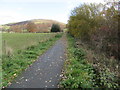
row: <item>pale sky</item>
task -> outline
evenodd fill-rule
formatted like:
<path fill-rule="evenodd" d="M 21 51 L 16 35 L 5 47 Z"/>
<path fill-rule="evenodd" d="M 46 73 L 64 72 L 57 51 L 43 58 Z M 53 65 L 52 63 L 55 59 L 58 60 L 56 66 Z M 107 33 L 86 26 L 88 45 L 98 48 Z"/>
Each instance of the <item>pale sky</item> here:
<path fill-rule="evenodd" d="M 59 21 L 65 23 L 67 23 L 67 21 L 71 12 L 72 9 L 77 6 L 81 4 L 82 3 L 86 2 L 87 3 L 95 3 L 93 2 L 98 3 L 105 1 L 103 0 L 0 0 L 0 24 L 5 24 L 9 23 L 22 21 L 34 19 L 50 19 Z"/>

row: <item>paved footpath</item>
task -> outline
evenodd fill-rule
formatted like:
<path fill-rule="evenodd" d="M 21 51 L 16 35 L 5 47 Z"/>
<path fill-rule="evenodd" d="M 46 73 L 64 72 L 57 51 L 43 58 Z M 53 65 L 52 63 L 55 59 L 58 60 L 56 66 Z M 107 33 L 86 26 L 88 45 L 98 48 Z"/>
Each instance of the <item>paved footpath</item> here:
<path fill-rule="evenodd" d="M 10 88 L 57 88 L 57 86 L 60 80 L 61 76 L 61 72 L 65 59 L 66 43 L 66 39 L 64 34 L 63 37 L 55 43 L 55 45 L 46 52 L 46 53 L 39 57 L 39 59 L 33 63 L 30 67 L 19 76 L 17 77 L 15 81 L 13 81 L 11 85 L 7 87 Z"/>

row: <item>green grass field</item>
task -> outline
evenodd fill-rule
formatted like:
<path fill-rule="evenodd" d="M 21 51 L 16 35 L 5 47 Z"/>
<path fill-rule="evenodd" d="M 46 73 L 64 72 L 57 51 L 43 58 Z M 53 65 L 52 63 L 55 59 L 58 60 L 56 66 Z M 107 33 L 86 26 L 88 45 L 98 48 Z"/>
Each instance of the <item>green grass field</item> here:
<path fill-rule="evenodd" d="M 3 48 L 2 46 L 3 50 L 2 49 L 3 52 L 1 53 L 5 54 L 9 54 L 7 53 L 12 54 L 17 51 L 23 49 L 27 48 L 29 46 L 38 44 L 39 42 L 43 42 L 55 36 L 57 34 L 53 33 L 3 33 L 2 36 L 2 44 Z"/>
<path fill-rule="evenodd" d="M 56 40 L 58 40 L 62 35 L 62 33 L 54 34 L 56 33 L 47 33 L 35 34 L 37 33 L 29 34 L 19 34 L 17 33 L 11 34 L 5 33 L 7 34 L 3 34 L 3 43 L 2 43 L 3 45 L 3 49 L 7 48 L 5 47 L 9 47 L 11 48 L 13 52 L 12 51 L 12 55 L 9 55 L 9 49 L 8 52 L 7 50 L 8 54 L 3 53 L 2 56 L 2 83 L 0 83 L 0 88 L 2 84 L 2 87 L 5 87 L 10 84 L 13 79 L 15 78 L 23 71 L 28 67 L 35 61 L 36 61 L 38 57 L 42 54 L 54 44 Z M 5 40 L 7 44 L 5 46 L 4 44 L 4 40 Z"/>

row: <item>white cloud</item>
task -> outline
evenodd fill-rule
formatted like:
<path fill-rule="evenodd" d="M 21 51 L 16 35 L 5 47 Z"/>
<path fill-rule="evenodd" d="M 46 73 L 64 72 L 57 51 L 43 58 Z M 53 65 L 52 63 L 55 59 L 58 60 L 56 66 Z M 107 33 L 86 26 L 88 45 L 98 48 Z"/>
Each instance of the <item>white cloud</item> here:
<path fill-rule="evenodd" d="M 0 11 L 1 15 L 0 13 L 0 23 L 1 25 L 4 24 L 15 22 L 26 21 L 24 20 L 38 19 L 50 19 L 59 21 L 65 23 L 67 23 L 68 17 L 66 14 L 59 14 L 55 16 L 50 16 L 46 15 L 42 16 L 36 16 L 38 15 L 34 16 L 26 16 L 17 12 L 13 11 Z"/>
<path fill-rule="evenodd" d="M 72 0 L 1 0 L 4 2 L 63 2 L 70 1 Z"/>
<path fill-rule="evenodd" d="M 50 19 L 56 20 L 60 22 L 67 23 L 68 17 L 69 16 L 62 14 L 61 14 L 47 18 Z"/>
<path fill-rule="evenodd" d="M 103 0 L 85 0 L 81 2 L 90 3 L 103 3 L 105 1 Z"/>
<path fill-rule="evenodd" d="M 16 9 L 20 10 L 24 10 L 23 9 L 22 7 L 20 7 Z"/>
<path fill-rule="evenodd" d="M 52 19 L 67 23 L 68 18 L 71 10 L 75 7 L 79 5 L 81 3 L 85 3 L 83 2 L 88 3 L 95 2 L 97 3 L 105 1 L 103 0 L 0 0 L 0 2 L 4 2 L 11 3 L 16 2 L 20 3 L 35 2 L 40 2 L 38 3 L 43 2 L 47 2 L 45 3 L 54 2 L 59 2 L 57 3 L 61 2 L 66 3 L 66 8 L 67 6 L 66 12 L 60 15 L 61 14 L 54 16 L 48 16 L 50 15 L 44 16 L 27 16 L 22 13 L 22 14 L 18 12 L 21 10 L 23 10 L 23 8 L 19 7 L 21 8 L 17 8 L 17 11 L 9 10 L 9 8 L 6 12 L 6 10 L 0 10 L 0 24 L 4 24 L 12 22 L 16 22 L 25 20 L 34 19 L 40 18 L 47 19 Z"/>
<path fill-rule="evenodd" d="M 0 11 L 0 24 L 4 24 L 12 22 L 20 21 L 25 19 L 26 17 L 22 15 L 19 13 L 12 11 Z"/>
<path fill-rule="evenodd" d="M 103 2 L 105 0 L 0 0 L 3 2 L 101 2 L 102 1 Z"/>
<path fill-rule="evenodd" d="M 81 4 L 82 3 L 104 3 L 104 0 L 65 0 L 68 6 L 67 7 L 69 11 L 73 9 L 77 6 Z"/>

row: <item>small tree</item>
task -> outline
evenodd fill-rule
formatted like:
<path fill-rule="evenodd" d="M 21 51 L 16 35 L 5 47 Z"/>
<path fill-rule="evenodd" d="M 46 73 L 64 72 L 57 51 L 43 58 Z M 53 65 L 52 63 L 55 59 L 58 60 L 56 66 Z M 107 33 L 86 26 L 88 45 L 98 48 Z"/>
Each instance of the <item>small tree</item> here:
<path fill-rule="evenodd" d="M 14 25 L 10 27 L 10 29 L 11 31 L 21 33 L 22 32 L 21 25 Z"/>
<path fill-rule="evenodd" d="M 57 24 L 53 24 L 51 28 L 51 32 L 60 32 L 61 30 L 60 26 Z"/>
<path fill-rule="evenodd" d="M 32 23 L 34 22 L 30 22 L 27 24 L 27 28 L 28 32 L 37 32 L 37 28 L 36 24 Z"/>

